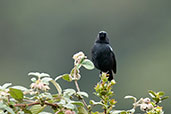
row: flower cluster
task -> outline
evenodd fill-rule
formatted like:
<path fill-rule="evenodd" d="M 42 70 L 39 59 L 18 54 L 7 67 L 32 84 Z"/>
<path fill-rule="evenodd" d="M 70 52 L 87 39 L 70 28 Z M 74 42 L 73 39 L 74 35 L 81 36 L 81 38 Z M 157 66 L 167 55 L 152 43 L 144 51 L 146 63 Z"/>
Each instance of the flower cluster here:
<path fill-rule="evenodd" d="M 140 105 L 140 109 L 143 111 L 146 111 L 151 110 L 155 107 L 151 104 L 151 102 L 150 98 L 143 98 L 145 99 L 141 98 L 141 104 L 138 105 Z"/>
<path fill-rule="evenodd" d="M 7 83 L 2 86 L 0 86 L 0 101 L 7 100 L 10 94 L 9 93 L 8 94 L 9 90 L 7 87 L 13 84 L 10 83 Z"/>
<path fill-rule="evenodd" d="M 152 102 L 150 98 L 140 98 L 137 102 L 137 98 L 136 98 L 133 96 L 125 96 L 126 99 L 132 99 L 134 100 L 133 107 L 131 110 L 123 111 L 119 111 L 121 112 L 128 113 L 128 112 L 132 114 L 133 113 L 135 113 L 135 109 L 138 107 L 140 107 L 140 110 L 145 112 L 145 114 L 164 114 L 164 113 L 161 106 L 159 106 L 159 102 L 160 103 L 164 100 L 168 98 L 168 96 L 164 96 L 164 92 L 160 91 L 159 92 L 155 92 L 151 90 L 149 90 L 149 94 L 152 98 L 153 99 Z"/>
<path fill-rule="evenodd" d="M 46 91 L 50 89 L 49 86 L 49 82 L 47 82 L 51 80 L 51 79 L 50 77 L 49 79 L 50 75 L 45 73 L 32 72 L 27 75 L 32 75 L 38 77 L 38 79 L 34 78 L 31 79 L 33 83 L 30 85 L 31 89 L 35 90 L 39 90 Z"/>

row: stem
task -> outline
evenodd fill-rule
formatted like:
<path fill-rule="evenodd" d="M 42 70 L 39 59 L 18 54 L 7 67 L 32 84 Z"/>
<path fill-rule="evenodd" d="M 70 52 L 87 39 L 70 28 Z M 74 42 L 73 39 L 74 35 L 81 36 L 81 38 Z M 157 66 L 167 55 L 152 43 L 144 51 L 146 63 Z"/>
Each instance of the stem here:
<path fill-rule="evenodd" d="M 74 81 L 78 92 L 80 92 L 80 90 L 77 80 Z"/>
<path fill-rule="evenodd" d="M 77 80 L 74 81 L 78 92 L 80 92 L 80 90 Z M 86 108 L 87 110 L 88 108 L 88 107 L 84 99 L 82 97 L 82 101 L 84 105 Z"/>
<path fill-rule="evenodd" d="M 24 104 L 15 104 L 14 107 L 23 107 L 37 105 L 42 103 L 39 102 L 32 102 L 34 103 Z M 47 103 L 49 102 L 45 102 L 43 103 L 49 106 L 58 107 L 58 105 L 57 104 Z"/>

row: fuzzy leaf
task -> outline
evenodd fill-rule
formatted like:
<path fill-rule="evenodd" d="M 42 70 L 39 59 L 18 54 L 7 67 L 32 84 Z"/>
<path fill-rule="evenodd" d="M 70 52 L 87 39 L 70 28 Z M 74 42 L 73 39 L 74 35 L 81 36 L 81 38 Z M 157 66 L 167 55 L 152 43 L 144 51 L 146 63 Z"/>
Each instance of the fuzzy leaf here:
<path fill-rule="evenodd" d="M 104 106 L 104 104 L 100 102 L 97 102 L 93 100 L 90 100 L 90 104 L 95 105 L 100 105 Z"/>
<path fill-rule="evenodd" d="M 29 110 L 25 109 L 22 110 L 24 111 L 23 114 L 31 114 L 33 113 Z M 19 112 L 19 114 L 20 114 L 20 113 Z"/>
<path fill-rule="evenodd" d="M 9 92 L 12 97 L 16 100 L 20 102 L 23 100 L 23 92 L 20 90 L 19 89 L 9 88 Z"/>
<path fill-rule="evenodd" d="M 110 113 L 112 114 L 126 114 L 126 111 L 122 110 L 115 110 Z"/>
<path fill-rule="evenodd" d="M 12 86 L 11 88 L 17 89 L 23 91 L 28 91 L 28 89 L 22 86 Z"/>
<path fill-rule="evenodd" d="M 44 82 L 48 82 L 52 80 L 52 78 L 47 77 L 40 79 Z"/>
<path fill-rule="evenodd" d="M 8 110 L 6 111 L 12 114 L 15 114 L 13 110 L 11 110 L 13 109 L 7 106 L 1 102 L 0 103 L 0 109 L 3 109 Z M 6 114 L 4 112 L 2 114 Z M 1 110 L 0 112 L 1 113 Z"/>
<path fill-rule="evenodd" d="M 50 77 L 50 75 L 46 73 L 33 72 L 31 72 L 27 75 L 32 76 L 36 76 L 41 78 L 42 77 Z"/>
<path fill-rule="evenodd" d="M 50 81 L 54 79 L 47 77 L 45 77 L 41 79 L 44 84 L 49 84 L 49 80 Z"/>
<path fill-rule="evenodd" d="M 43 111 L 46 106 L 36 105 L 35 105 L 31 107 L 30 110 L 33 114 L 38 114 Z"/>
<path fill-rule="evenodd" d="M 137 98 L 133 96 L 126 96 L 123 98 L 128 99 L 133 99 L 136 103 Z"/>
<path fill-rule="evenodd" d="M 84 106 L 84 104 L 82 102 L 78 101 L 71 101 L 70 103 L 75 105 Z"/>
<path fill-rule="evenodd" d="M 94 64 L 88 59 L 84 59 L 82 63 L 81 62 L 82 66 L 83 66 L 87 69 L 90 70 L 94 69 Z"/>
<path fill-rule="evenodd" d="M 76 107 L 72 104 L 67 104 L 62 106 L 65 106 L 63 107 L 70 109 L 74 109 Z"/>
<path fill-rule="evenodd" d="M 87 97 L 88 99 L 88 94 L 85 92 L 77 92 L 78 95 Z"/>
<path fill-rule="evenodd" d="M 8 89 L 6 88 L 12 85 L 12 83 L 5 83 L 2 87 L 2 89 Z"/>
<path fill-rule="evenodd" d="M 65 89 L 64 92 L 64 96 L 67 96 L 65 95 L 71 96 L 77 92 L 73 89 Z"/>

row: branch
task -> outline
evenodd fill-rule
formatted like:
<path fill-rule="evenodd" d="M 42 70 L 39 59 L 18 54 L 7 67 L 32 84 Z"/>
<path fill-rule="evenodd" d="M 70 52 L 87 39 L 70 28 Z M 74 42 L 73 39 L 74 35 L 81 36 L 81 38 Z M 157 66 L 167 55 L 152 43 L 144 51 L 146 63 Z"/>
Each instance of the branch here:
<path fill-rule="evenodd" d="M 24 104 L 15 104 L 14 107 L 22 107 L 31 106 L 41 104 L 43 104 L 39 102 L 32 102 L 34 103 Z M 44 104 L 48 105 L 49 106 L 56 107 L 60 107 L 56 104 L 48 103 L 49 102 L 44 102 Z"/>
<path fill-rule="evenodd" d="M 74 81 L 78 92 L 80 92 L 80 90 L 77 80 Z M 86 108 L 87 110 L 88 108 L 88 107 L 84 99 L 82 97 L 82 101 L 84 105 Z"/>
<path fill-rule="evenodd" d="M 80 90 L 77 80 L 74 81 L 78 92 L 80 92 Z"/>

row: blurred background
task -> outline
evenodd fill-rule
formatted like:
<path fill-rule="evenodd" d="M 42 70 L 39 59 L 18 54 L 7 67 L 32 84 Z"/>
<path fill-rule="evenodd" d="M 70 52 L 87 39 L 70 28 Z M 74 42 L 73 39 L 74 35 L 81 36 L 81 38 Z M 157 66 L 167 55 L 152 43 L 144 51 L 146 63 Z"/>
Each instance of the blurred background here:
<path fill-rule="evenodd" d="M 171 69 L 171 21 L 171 6 L 170 8 L 171 1 L 151 0 L 125 0 L 111 1 L 113 0 L 103 1 L 102 0 L 96 1 L 65 0 L 57 1 L 41 0 L 32 1 L 34 0 L 24 1 L 20 0 L 10 1 L 2 0 L 0 3 L 0 76 L 0 86 L 6 82 L 10 82 L 14 85 L 21 85 L 29 87 L 31 77 L 27 75 L 29 72 L 34 71 L 49 73 L 54 78 L 60 74 L 69 73 L 73 66 L 73 62 L 72 55 L 82 50 L 90 59 L 91 57 L 90 50 L 99 31 L 104 30 L 108 32 L 111 45 L 116 54 L 118 65 L 118 72 L 115 78 L 117 83 L 114 88 L 115 93 L 115 97 L 118 102 L 115 109 L 128 109 L 132 108 L 132 100 L 127 100 L 123 97 L 127 95 L 132 95 L 138 98 L 145 97 L 149 97 L 148 90 L 160 91 L 164 91 L 166 95 L 171 96 L 171 87 L 170 83 L 171 77 L 170 73 Z M 88 92 L 91 100 L 97 98 L 92 94 L 94 86 L 100 79 L 99 77 L 99 71 L 96 69 L 88 71 L 83 68 L 81 70 L 82 77 L 79 82 L 81 90 Z M 171 108 L 169 108 L 171 103 L 170 99 L 163 102 L 164 110 L 166 114 L 171 113 Z M 74 84 L 61 80 L 59 82 L 63 88 L 75 88 Z"/>

